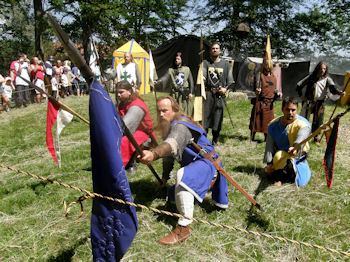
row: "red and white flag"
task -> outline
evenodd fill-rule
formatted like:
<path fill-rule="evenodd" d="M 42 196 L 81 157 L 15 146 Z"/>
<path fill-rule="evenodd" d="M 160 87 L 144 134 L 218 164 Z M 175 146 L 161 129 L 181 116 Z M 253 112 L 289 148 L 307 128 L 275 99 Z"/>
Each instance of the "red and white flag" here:
<path fill-rule="evenodd" d="M 47 147 L 55 162 L 61 167 L 61 159 L 59 143 L 59 136 L 64 127 L 72 120 L 73 116 L 73 115 L 66 111 L 60 108 L 60 104 L 53 102 L 49 99 L 48 101 L 47 120 L 46 137 L 46 141 Z M 53 141 L 52 128 L 56 121 L 57 121 L 56 128 L 56 149 L 55 151 L 55 146 Z"/>

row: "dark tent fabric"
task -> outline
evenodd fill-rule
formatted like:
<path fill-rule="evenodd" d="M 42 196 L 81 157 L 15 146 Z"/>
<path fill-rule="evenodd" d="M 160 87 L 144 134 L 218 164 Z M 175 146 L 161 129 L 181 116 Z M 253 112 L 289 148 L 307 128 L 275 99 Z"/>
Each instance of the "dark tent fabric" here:
<path fill-rule="evenodd" d="M 199 51 L 200 53 L 200 37 L 192 35 L 184 35 L 171 39 L 164 43 L 156 49 L 152 50 L 152 54 L 153 58 L 156 68 L 157 74 L 159 78 L 166 74 L 169 68 L 173 66 L 173 63 L 176 52 L 181 51 L 183 59 L 182 63 L 190 68 L 194 81 L 196 81 L 200 60 Z M 204 60 L 209 56 L 209 46 L 204 40 Z M 163 91 L 169 91 L 168 89 Z"/>
<path fill-rule="evenodd" d="M 306 61 L 304 62 L 299 62 L 289 63 L 289 66 L 285 68 L 282 68 L 282 89 L 283 97 L 289 96 L 294 97 L 298 97 L 298 94 L 296 90 L 296 86 L 297 82 L 298 82 L 309 74 L 310 62 L 311 61 Z"/>
<path fill-rule="evenodd" d="M 236 91 L 240 91 L 247 92 L 249 96 L 255 96 L 254 90 L 254 83 L 255 75 L 259 72 L 260 68 L 260 65 L 245 61 L 243 62 L 234 61 L 233 75 L 235 83 L 235 89 Z M 249 64 L 254 64 L 254 68 L 250 68 Z"/>

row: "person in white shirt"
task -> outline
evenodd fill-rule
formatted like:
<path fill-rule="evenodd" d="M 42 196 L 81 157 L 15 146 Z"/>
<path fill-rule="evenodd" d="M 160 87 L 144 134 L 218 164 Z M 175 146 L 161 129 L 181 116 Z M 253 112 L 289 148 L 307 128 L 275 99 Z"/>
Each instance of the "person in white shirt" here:
<path fill-rule="evenodd" d="M 137 64 L 134 62 L 133 57 L 131 53 L 125 53 L 124 56 L 124 63 L 122 64 L 118 64 L 115 71 L 114 71 L 112 75 L 112 79 L 113 79 L 117 78 L 117 82 L 124 80 L 128 81 L 133 87 L 134 93 L 135 91 L 138 95 L 140 89 L 141 83 L 141 74 Z"/>
<path fill-rule="evenodd" d="M 11 77 L 6 77 L 5 80 L 0 88 L 0 95 L 2 99 L 2 108 L 0 109 L 0 113 L 2 113 L 4 111 L 9 111 L 8 105 L 12 97 L 12 92 L 15 88 L 12 82 L 12 81 Z"/>
<path fill-rule="evenodd" d="M 15 70 L 17 73 L 17 75 L 15 79 L 15 85 L 16 91 L 20 91 L 16 93 L 16 101 L 17 107 L 26 106 L 29 101 L 29 84 L 25 81 L 26 80 L 30 82 L 30 78 L 29 73 L 30 73 L 29 62 L 26 55 L 22 53 L 20 53 L 18 62 L 15 63 Z M 22 78 L 26 79 L 24 80 Z"/>
<path fill-rule="evenodd" d="M 64 68 L 63 73 L 61 77 L 61 97 L 65 98 L 67 96 L 69 84 L 68 77 L 68 69 L 66 68 Z"/>
<path fill-rule="evenodd" d="M 52 73 L 52 77 L 50 81 L 51 85 L 51 89 L 52 93 L 51 95 L 55 98 L 57 98 L 58 85 L 58 81 L 57 80 L 58 76 L 55 72 L 54 70 Z"/>

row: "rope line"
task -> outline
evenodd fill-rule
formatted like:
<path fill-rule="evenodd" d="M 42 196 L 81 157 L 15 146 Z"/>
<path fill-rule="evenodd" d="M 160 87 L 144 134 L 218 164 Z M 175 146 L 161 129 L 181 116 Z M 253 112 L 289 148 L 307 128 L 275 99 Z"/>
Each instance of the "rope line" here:
<path fill-rule="evenodd" d="M 81 192 L 85 194 L 76 201 L 72 202 L 67 208 L 65 201 L 63 200 L 66 216 L 68 215 L 69 211 L 73 204 L 79 203 L 81 207 L 81 212 L 79 218 L 79 220 L 82 215 L 83 210 L 82 201 L 88 199 L 97 197 L 120 203 L 121 204 L 132 206 L 136 208 L 146 209 L 155 213 L 180 218 L 184 218 L 195 222 L 235 231 L 260 237 L 264 237 L 270 239 L 276 240 L 287 243 L 291 243 L 300 246 L 311 247 L 316 249 L 346 256 L 350 258 L 350 253 L 318 245 L 300 241 L 294 240 L 287 238 L 278 236 L 274 236 L 266 233 L 261 233 L 256 231 L 252 231 L 232 226 L 217 223 L 195 218 L 191 217 L 187 217 L 180 214 L 158 209 L 140 204 L 136 204 L 132 202 L 126 201 L 120 199 L 102 195 L 98 193 L 93 193 L 87 190 L 74 186 L 60 182 L 37 175 L 11 167 L 4 165 L 0 163 L 0 167 L 25 175 L 47 182 L 67 188 L 73 189 Z"/>
<path fill-rule="evenodd" d="M 12 91 L 12 94 L 17 93 L 29 91 L 36 89 L 34 88 L 27 88 L 29 89 L 18 90 Z M 76 84 L 72 83 L 72 84 L 68 86 L 84 86 L 88 84 L 86 83 L 80 83 Z M 58 84 L 58 89 L 61 89 L 62 85 L 63 84 Z M 45 87 L 49 87 L 52 85 L 45 85 Z"/>

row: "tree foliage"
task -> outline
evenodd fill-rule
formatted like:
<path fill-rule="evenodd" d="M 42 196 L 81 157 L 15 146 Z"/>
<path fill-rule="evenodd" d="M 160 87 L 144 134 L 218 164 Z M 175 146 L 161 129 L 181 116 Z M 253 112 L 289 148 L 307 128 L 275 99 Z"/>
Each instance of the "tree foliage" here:
<path fill-rule="evenodd" d="M 299 2 L 299 0 L 276 0 L 272 1 L 266 0 L 223 0 L 208 0 L 206 4 L 197 8 L 197 14 L 201 14 L 201 18 L 197 26 L 213 28 L 215 31 L 210 34 L 210 40 L 215 40 L 221 42 L 223 47 L 227 49 L 231 55 L 237 59 L 243 59 L 246 57 L 261 54 L 264 46 L 267 33 L 269 31 L 275 56 L 284 57 L 291 53 L 293 53 L 296 47 L 292 43 L 297 37 L 293 28 L 293 6 Z M 236 29 L 238 25 L 243 22 L 248 25 L 250 29 L 248 36 L 242 38 L 238 33 Z M 217 31 L 218 25 L 222 25 L 222 29 Z"/>
<path fill-rule="evenodd" d="M 325 0 L 322 4 L 315 1 L 304 2 L 300 0 L 149 0 L 29 0 L 9 1 L 0 1 L 1 26 L 0 47 L 2 63 L 0 69 L 2 73 L 16 56 L 17 52 L 22 51 L 33 57 L 35 44 L 40 40 L 35 40 L 34 35 L 43 34 L 43 44 L 46 55 L 64 56 L 63 49 L 53 45 L 53 41 L 57 41 L 51 28 L 47 23 L 46 18 L 40 15 L 34 16 L 33 3 L 43 3 L 44 11 L 49 11 L 63 26 L 74 42 L 83 46 L 85 57 L 88 61 L 88 44 L 92 35 L 98 44 L 102 63 L 110 64 L 111 54 L 113 50 L 132 38 L 146 48 L 155 48 L 165 40 L 178 35 L 183 31 L 187 31 L 191 26 L 194 33 L 199 35 L 202 30 L 207 39 L 219 41 L 228 54 L 241 61 L 248 56 L 261 56 L 265 43 L 267 31 L 270 33 L 273 52 L 273 57 L 284 58 L 319 56 L 326 56 L 346 64 L 350 56 L 348 49 L 350 32 L 349 17 L 350 2 L 341 0 Z M 243 35 L 238 33 L 236 27 L 242 22 L 248 25 L 250 29 L 249 34 Z M 34 24 L 40 29 L 34 34 Z"/>
<path fill-rule="evenodd" d="M 34 36 L 33 15 L 31 2 L 20 0 L 22 1 L 9 1 L 0 2 L 1 27 L 0 28 L 0 62 L 0 73 L 8 76 L 10 63 L 17 58 L 17 54 L 20 52 L 24 52 L 30 56 L 34 55 Z"/>
<path fill-rule="evenodd" d="M 306 6 L 303 1 L 296 0 L 208 0 L 204 3 L 201 1 L 195 1 L 197 6 L 196 10 L 197 16 L 201 19 L 193 18 L 196 28 L 207 28 L 208 39 L 212 41 L 219 41 L 226 50 L 236 59 L 243 59 L 249 56 L 261 56 L 265 45 L 267 30 L 270 33 L 273 56 L 277 58 L 295 58 L 296 56 L 309 58 L 310 54 L 323 55 L 336 53 L 342 49 L 341 56 L 345 56 L 347 46 L 349 46 L 349 11 L 350 5 L 349 1 L 335 0 L 327 0 L 325 4 L 319 4 L 315 1 L 307 2 Z M 250 29 L 248 36 L 242 38 L 236 30 L 238 24 L 243 22 L 248 25 Z"/>

